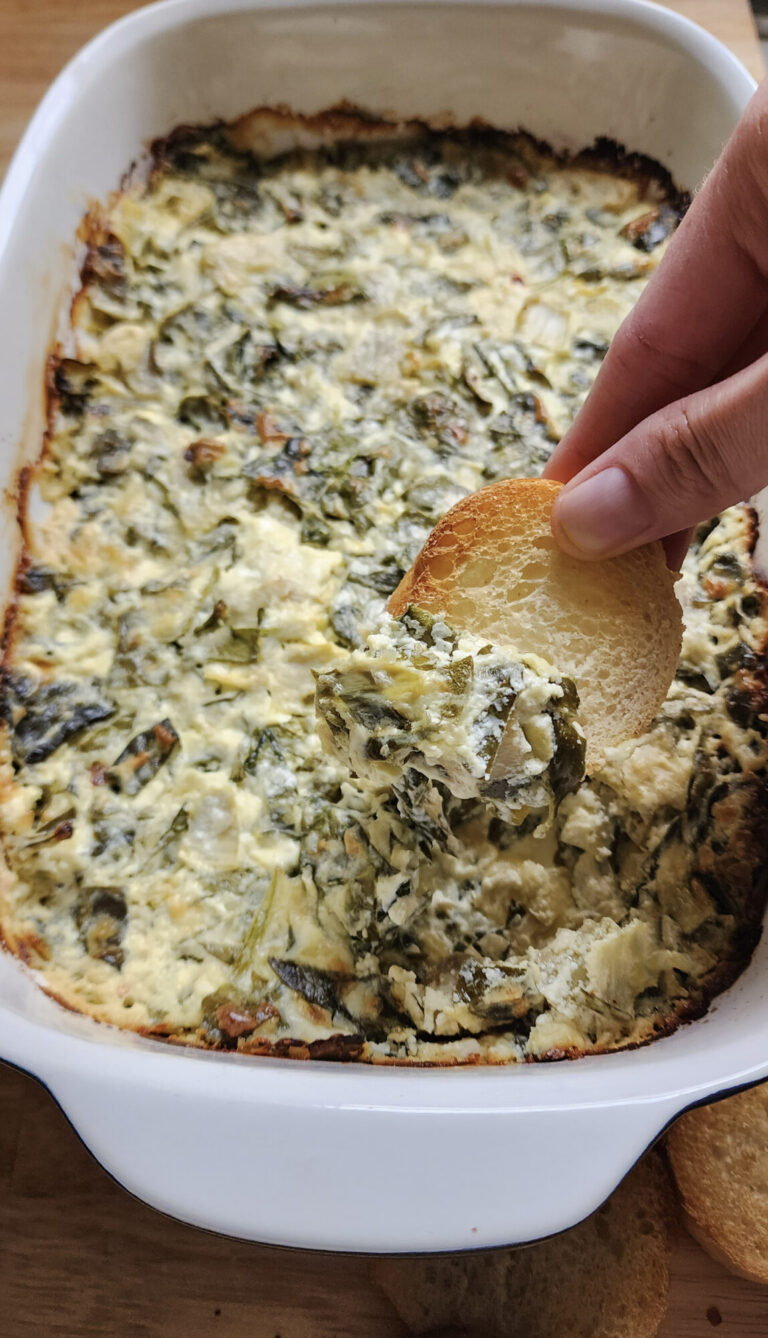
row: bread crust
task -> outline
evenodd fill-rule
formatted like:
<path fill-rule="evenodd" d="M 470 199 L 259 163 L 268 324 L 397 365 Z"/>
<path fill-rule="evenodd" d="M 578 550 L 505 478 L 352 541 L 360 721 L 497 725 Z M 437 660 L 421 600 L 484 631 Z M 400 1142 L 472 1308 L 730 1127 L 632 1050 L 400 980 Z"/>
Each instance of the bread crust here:
<path fill-rule="evenodd" d="M 532 535 L 540 533 L 543 522 L 549 523 L 549 514 L 562 485 L 548 479 L 530 478 L 493 483 L 463 498 L 450 509 L 434 528 L 412 565 L 390 597 L 386 608 L 394 616 L 401 616 L 411 603 L 428 606 L 450 592 L 450 579 L 459 580 L 462 567 L 475 547 L 483 542 L 483 531 L 498 526 L 511 528 L 516 523 L 528 529 Z"/>
<path fill-rule="evenodd" d="M 443 1325 L 461 1323 L 462 1332 L 495 1338 L 523 1332 L 531 1338 L 559 1338 L 566 1334 L 581 1338 L 652 1338 L 665 1315 L 669 1283 L 669 1262 L 675 1210 L 667 1173 L 657 1153 L 648 1152 L 600 1209 L 572 1229 L 526 1248 L 468 1252 L 464 1254 L 376 1260 L 371 1266 L 372 1279 L 380 1286 L 412 1333 L 444 1332 Z M 591 1280 L 588 1290 L 584 1288 L 585 1276 Z"/>
<path fill-rule="evenodd" d="M 758 1283 L 768 1284 L 768 1085 L 763 1085 L 691 1111 L 681 1117 L 668 1133 L 665 1145 L 681 1199 L 686 1227 L 710 1256 L 738 1275 Z"/>

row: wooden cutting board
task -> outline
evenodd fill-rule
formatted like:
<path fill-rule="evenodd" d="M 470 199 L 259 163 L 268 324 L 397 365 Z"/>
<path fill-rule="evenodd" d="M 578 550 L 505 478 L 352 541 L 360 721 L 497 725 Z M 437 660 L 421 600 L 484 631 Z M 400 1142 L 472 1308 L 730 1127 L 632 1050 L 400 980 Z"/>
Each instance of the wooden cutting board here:
<path fill-rule="evenodd" d="M 369 1284 L 366 1260 L 284 1251 L 230 1241 L 170 1221 L 135 1200 L 113 1182 L 92 1159 L 48 1094 L 29 1078 L 0 1066 L 0 1338 L 257 1338 L 404 1338 L 404 1330 L 386 1300 Z M 0 0 L 0 169 L 1 173 L 37 101 L 56 72 L 92 34 L 136 5 L 123 0 Z M 661 1338 L 765 1338 L 768 1333 L 768 1290 L 736 1279 L 712 1261 L 681 1230 L 674 1257 L 671 1302 Z M 702 24 L 728 44 L 757 78 L 762 77 L 763 62 L 747 0 L 678 0 L 672 7 Z"/>

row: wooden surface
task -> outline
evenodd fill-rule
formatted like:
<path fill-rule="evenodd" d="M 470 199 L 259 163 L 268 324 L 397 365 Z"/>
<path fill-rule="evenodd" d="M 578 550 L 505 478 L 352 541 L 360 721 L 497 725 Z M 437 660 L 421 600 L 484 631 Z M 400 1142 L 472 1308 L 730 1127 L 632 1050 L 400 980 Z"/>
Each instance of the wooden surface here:
<path fill-rule="evenodd" d="M 27 1078 L 0 1066 L 0 1336 L 8 1338 L 407 1338 L 386 1299 L 369 1282 L 366 1260 L 248 1246 L 169 1221 L 129 1196 L 98 1168 L 48 1094 Z M 715 1338 L 755 1338 L 768 1335 L 768 1289 L 734 1279 L 681 1233 L 674 1257 L 671 1301 L 661 1338 Z"/>
<path fill-rule="evenodd" d="M 30 1079 L 0 1066 L 0 1338 L 214 1338 L 403 1338 L 403 1330 L 386 1301 L 369 1285 L 366 1261 L 286 1252 L 228 1241 L 171 1222 L 129 1197 L 95 1164 L 49 1096 Z M 121 0 L 0 0 L 0 172 L 4 167 L 37 101 L 56 72 L 92 34 L 136 5 Z M 660 1338 L 765 1338 L 768 1333 L 768 1290 L 733 1278 L 681 1233 L 675 1252 L 670 1307 Z M 757 78 L 762 76 L 763 64 L 747 0 L 678 0 L 672 7 L 701 23 L 730 46 Z"/>
<path fill-rule="evenodd" d="M 761 80 L 766 71 L 749 0 L 675 0 L 667 6 L 704 27 L 728 46 L 743 63 L 756 79 Z"/>

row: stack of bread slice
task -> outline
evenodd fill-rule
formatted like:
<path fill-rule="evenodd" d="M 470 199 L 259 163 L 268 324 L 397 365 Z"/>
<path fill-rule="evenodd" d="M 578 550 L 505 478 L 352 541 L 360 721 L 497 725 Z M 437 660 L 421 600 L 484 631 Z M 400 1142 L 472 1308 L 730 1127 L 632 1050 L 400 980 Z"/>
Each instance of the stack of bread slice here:
<path fill-rule="evenodd" d="M 658 1154 L 649 1153 L 601 1208 L 574 1229 L 535 1245 L 512 1250 L 377 1260 L 371 1266 L 373 1279 L 388 1296 L 411 1334 L 464 1335 L 468 1338 L 654 1338 L 666 1310 L 674 1207 L 666 1170 Z"/>
<path fill-rule="evenodd" d="M 655 1338 L 667 1310 L 671 1261 L 680 1221 L 713 1257 L 740 1276 L 768 1286 L 768 1083 L 682 1115 L 666 1136 L 666 1159 L 661 1151 L 649 1151 L 599 1211 L 571 1230 L 529 1247 L 463 1254 L 380 1259 L 370 1264 L 373 1280 L 386 1294 L 410 1333 L 442 1338 Z M 709 1323 L 720 1323 L 717 1311 Z"/>
<path fill-rule="evenodd" d="M 666 1141 L 668 1156 L 677 1185 L 687 1228 L 711 1255 L 739 1275 L 768 1285 L 768 1083 L 687 1113 L 671 1128 Z"/>

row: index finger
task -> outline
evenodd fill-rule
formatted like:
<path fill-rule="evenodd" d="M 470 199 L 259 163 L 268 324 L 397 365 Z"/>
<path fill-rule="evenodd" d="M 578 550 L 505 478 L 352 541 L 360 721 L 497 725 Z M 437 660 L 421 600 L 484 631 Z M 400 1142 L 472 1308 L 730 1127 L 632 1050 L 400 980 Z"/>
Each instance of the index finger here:
<path fill-rule="evenodd" d="M 768 295 L 768 79 L 758 89 L 720 159 L 691 205 L 655 275 L 618 331 L 583 408 L 547 464 L 545 475 L 565 482 L 646 417 L 662 407 L 711 383 L 743 344 L 765 310 Z"/>

